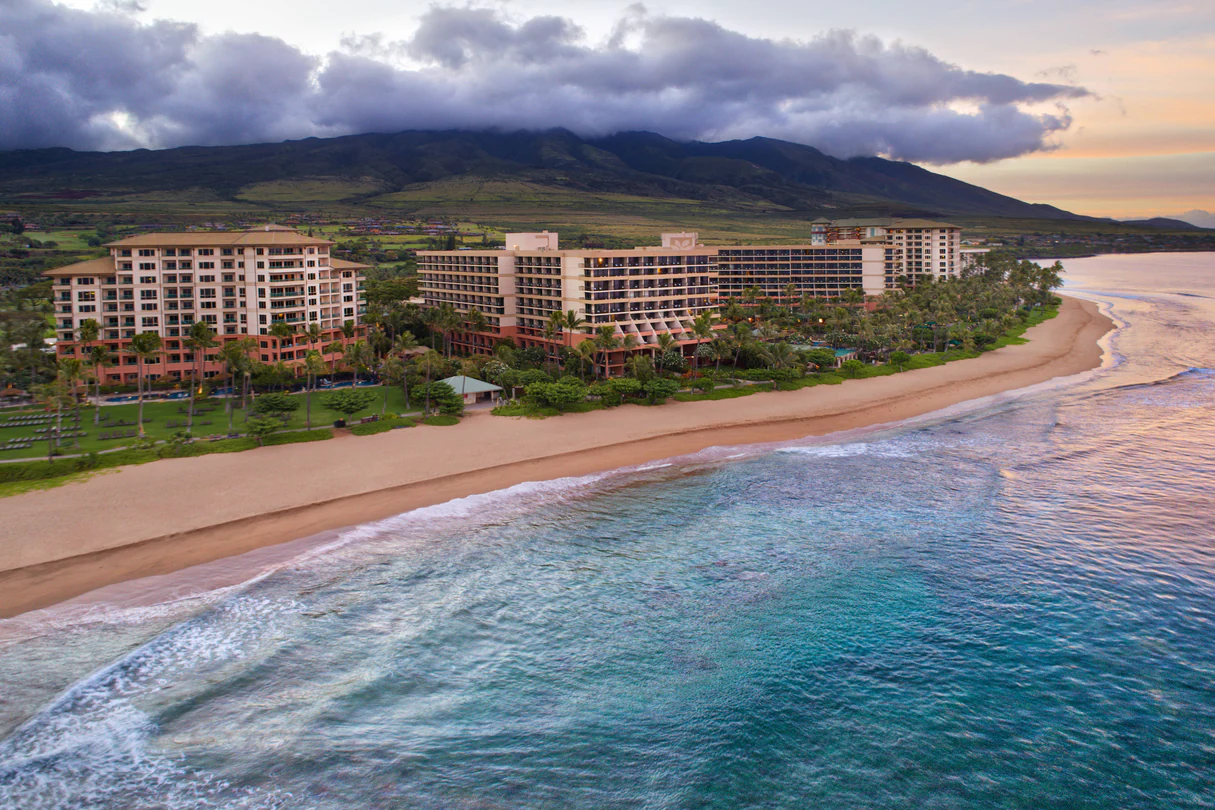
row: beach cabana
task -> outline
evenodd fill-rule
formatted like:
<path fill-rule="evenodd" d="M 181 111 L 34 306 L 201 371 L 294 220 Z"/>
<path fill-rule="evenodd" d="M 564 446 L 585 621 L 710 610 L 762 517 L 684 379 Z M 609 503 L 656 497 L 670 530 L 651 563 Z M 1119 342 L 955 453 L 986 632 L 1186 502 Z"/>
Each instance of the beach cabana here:
<path fill-rule="evenodd" d="M 448 384 L 456 393 L 462 395 L 465 405 L 471 405 L 478 402 L 491 401 L 503 388 L 471 377 L 459 375 L 444 379 L 440 382 Z"/>

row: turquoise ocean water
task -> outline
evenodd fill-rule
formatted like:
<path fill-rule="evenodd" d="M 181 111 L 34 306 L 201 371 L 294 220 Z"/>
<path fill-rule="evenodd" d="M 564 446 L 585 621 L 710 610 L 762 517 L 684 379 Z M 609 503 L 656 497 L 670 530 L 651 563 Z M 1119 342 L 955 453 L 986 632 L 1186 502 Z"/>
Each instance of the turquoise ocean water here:
<path fill-rule="evenodd" d="M 299 547 L 243 585 L 186 595 L 184 581 L 127 584 L 115 596 L 0 623 L 0 808 L 945 808 L 1211 808 L 1215 796 L 1215 255 L 1102 257 L 1067 262 L 1070 290 L 1101 301 L 1122 324 L 1101 371 L 879 430 L 766 448 L 716 448 L 691 458 L 589 478 L 535 484 L 416 512 Z"/>

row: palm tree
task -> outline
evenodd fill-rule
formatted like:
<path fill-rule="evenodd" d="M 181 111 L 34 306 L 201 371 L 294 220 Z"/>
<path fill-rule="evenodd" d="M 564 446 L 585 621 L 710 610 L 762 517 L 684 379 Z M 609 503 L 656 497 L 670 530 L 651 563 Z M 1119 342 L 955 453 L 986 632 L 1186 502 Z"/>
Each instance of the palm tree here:
<path fill-rule="evenodd" d="M 344 359 L 345 363 L 352 368 L 354 376 L 353 381 L 354 386 L 358 387 L 359 371 L 360 367 L 369 367 L 372 362 L 372 354 L 370 348 L 364 340 L 358 340 L 346 347 Z"/>
<path fill-rule="evenodd" d="M 610 352 L 620 346 L 620 341 L 615 337 L 615 325 L 603 325 L 598 328 L 597 333 L 593 341 L 595 348 L 602 352 L 603 366 L 603 375 L 606 380 L 609 375 L 608 368 Z"/>
<path fill-rule="evenodd" d="M 163 345 L 159 334 L 152 332 L 143 332 L 132 337 L 125 351 L 135 356 L 137 360 L 138 388 L 138 427 L 140 438 L 144 436 L 143 420 L 144 388 L 144 369 L 146 363 L 156 358 L 160 353 Z"/>
<path fill-rule="evenodd" d="M 229 382 L 229 390 L 227 402 L 228 420 L 228 432 L 233 433 L 233 427 L 235 396 L 235 381 L 237 373 L 243 369 L 248 361 L 246 351 L 239 340 L 232 340 L 224 343 L 218 354 L 218 358 L 224 365 Z"/>
<path fill-rule="evenodd" d="M 658 358 L 657 366 L 660 373 L 665 370 L 665 354 L 669 351 L 673 351 L 678 344 L 676 339 L 668 332 L 663 332 L 657 336 L 657 347 Z"/>
<path fill-rule="evenodd" d="M 388 399 L 388 393 L 390 389 L 389 383 L 399 383 L 406 377 L 406 368 L 404 364 L 398 357 L 388 356 L 379 364 L 379 373 L 384 391 L 381 414 L 385 415 Z"/>
<path fill-rule="evenodd" d="M 81 321 L 78 331 L 78 340 L 87 347 L 99 339 L 100 331 L 100 323 L 94 319 L 91 318 Z"/>
<path fill-rule="evenodd" d="M 705 341 L 712 337 L 713 333 L 713 327 L 712 314 L 705 312 L 695 318 L 691 326 L 691 330 L 694 336 L 700 341 Z M 694 369 L 698 369 L 698 357 L 697 352 L 693 351 Z"/>
<path fill-rule="evenodd" d="M 342 326 L 340 328 L 344 339 L 349 340 L 355 336 L 357 330 L 354 321 L 348 320 L 343 322 Z"/>
<path fill-rule="evenodd" d="M 198 321 L 192 325 L 187 337 L 183 341 L 184 346 L 192 352 L 193 359 L 192 368 L 192 379 L 190 389 L 189 406 L 187 416 L 187 432 L 192 431 L 195 406 L 195 398 L 201 369 L 205 360 L 207 350 L 217 345 L 214 333 L 206 322 Z"/>
<path fill-rule="evenodd" d="M 331 376 L 336 376 L 336 364 L 338 355 L 342 353 L 344 349 L 343 344 L 338 341 L 334 341 L 325 346 L 324 353 L 330 355 L 330 370 Z"/>
<path fill-rule="evenodd" d="M 114 358 L 104 346 L 94 345 L 89 350 L 87 362 L 92 367 L 96 393 L 94 425 L 99 424 L 100 404 L 100 387 L 102 379 L 102 369 L 113 365 Z"/>
<path fill-rule="evenodd" d="M 314 387 L 317 375 L 324 372 L 326 368 L 324 360 L 318 351 L 314 349 L 309 351 L 305 359 L 304 368 L 306 375 L 306 429 L 311 430 L 311 394 Z"/>
<path fill-rule="evenodd" d="M 552 359 L 556 360 L 556 352 L 555 339 L 558 334 L 563 334 L 565 325 L 565 314 L 559 311 L 553 311 L 549 316 L 544 328 L 543 333 L 546 340 L 546 356 L 551 355 Z"/>
<path fill-rule="evenodd" d="M 415 336 L 409 330 L 403 330 L 397 336 L 393 344 L 392 351 L 404 362 L 407 354 L 418 346 Z M 410 402 L 407 375 L 407 369 L 402 372 L 401 381 L 406 411 L 410 410 Z"/>
<path fill-rule="evenodd" d="M 574 333 L 585 325 L 586 321 L 574 310 L 568 310 L 563 317 L 563 345 L 572 345 L 572 337 Z M 566 343 L 566 336 L 570 337 L 570 343 Z"/>
<path fill-rule="evenodd" d="M 465 316 L 464 323 L 470 333 L 483 333 L 488 332 L 489 326 L 487 318 L 476 308 L 471 308 Z"/>
<path fill-rule="evenodd" d="M 285 341 L 291 338 L 295 331 L 294 326 L 284 321 L 280 320 L 272 323 L 267 333 L 276 339 L 277 343 L 277 350 L 281 353 Z"/>
<path fill-rule="evenodd" d="M 423 415 L 428 417 L 430 406 L 430 384 L 432 374 L 446 365 L 445 360 L 439 353 L 432 349 L 417 357 L 414 361 L 414 366 L 418 373 L 424 375 L 426 396 Z"/>
<path fill-rule="evenodd" d="M 314 322 L 310 324 L 304 334 L 305 339 L 310 347 L 314 348 L 322 342 L 323 338 L 323 334 L 320 325 Z"/>
<path fill-rule="evenodd" d="M 579 362 L 579 376 L 585 381 L 585 365 L 588 364 L 594 369 L 594 361 L 597 351 L 594 341 L 587 340 L 580 343 L 574 348 L 574 352 Z"/>
<path fill-rule="evenodd" d="M 74 420 L 76 431 L 78 433 L 80 420 L 79 413 L 79 400 L 76 390 L 84 375 L 84 365 L 81 360 L 74 358 L 68 358 L 58 361 L 58 380 L 71 398 L 74 412 Z M 74 445 L 79 446 L 79 438 L 75 437 Z"/>

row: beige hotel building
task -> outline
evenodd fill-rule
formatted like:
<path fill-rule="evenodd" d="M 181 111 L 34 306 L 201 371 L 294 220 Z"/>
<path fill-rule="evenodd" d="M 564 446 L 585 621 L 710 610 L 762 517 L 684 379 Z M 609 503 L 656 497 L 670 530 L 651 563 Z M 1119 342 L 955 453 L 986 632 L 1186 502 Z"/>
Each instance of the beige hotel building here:
<path fill-rule="evenodd" d="M 100 323 L 100 343 L 119 356 L 119 364 L 107 370 L 105 384 L 130 383 L 136 379 L 135 359 L 120 352 L 137 333 L 156 332 L 165 346 L 160 359 L 145 370 L 150 379 L 184 379 L 192 374 L 194 358 L 181 342 L 198 320 L 208 324 L 219 342 L 251 335 L 258 343 L 260 361 L 299 363 L 313 347 L 321 350 L 331 342 L 347 342 L 340 328 L 348 321 L 359 327 L 365 313 L 363 265 L 331 257 L 332 242 L 276 225 L 254 230 L 229 232 L 151 233 L 108 243 L 109 256 L 45 272 L 51 280 L 59 358 L 86 357 L 88 348 L 77 341 L 81 323 L 90 318 Z M 319 346 L 309 346 L 299 333 L 314 324 L 319 325 L 325 338 Z M 281 340 L 268 334 L 271 325 L 281 322 L 295 327 L 297 336 Z M 203 368 L 208 378 L 223 372 L 211 354 Z"/>
<path fill-rule="evenodd" d="M 835 298 L 852 289 L 872 297 L 893 288 L 901 275 L 915 281 L 953 276 L 959 272 L 960 227 L 926 220 L 877 219 L 871 220 L 815 221 L 807 244 L 792 245 L 704 246 L 695 233 L 663 234 L 661 247 L 560 250 L 556 232 L 507 234 L 504 250 L 419 251 L 418 260 L 422 294 L 428 307 L 447 303 L 462 314 L 477 308 L 489 324 L 485 332 L 457 334 L 456 345 L 466 351 L 489 352 L 498 340 L 507 339 L 523 347 L 552 345 L 543 334 L 551 313 L 573 311 L 585 321 L 584 332 L 556 339 L 570 346 L 588 338 L 603 325 L 613 325 L 618 338 L 632 335 L 640 348 L 656 345 L 659 334 L 670 333 L 688 354 L 697 343 L 689 324 L 702 313 L 757 290 L 760 296 L 781 302 L 804 297 Z M 624 352 L 615 352 L 610 361 L 613 372 L 625 361 Z"/>

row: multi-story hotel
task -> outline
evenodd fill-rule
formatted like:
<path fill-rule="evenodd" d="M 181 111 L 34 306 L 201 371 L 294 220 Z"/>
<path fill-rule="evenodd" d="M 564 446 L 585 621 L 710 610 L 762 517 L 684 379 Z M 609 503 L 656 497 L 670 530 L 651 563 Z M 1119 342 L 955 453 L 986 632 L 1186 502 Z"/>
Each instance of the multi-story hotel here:
<path fill-rule="evenodd" d="M 488 351 L 498 339 L 509 339 L 522 346 L 551 345 L 544 332 L 552 312 L 574 311 L 584 322 L 587 333 L 612 324 L 619 339 L 631 335 L 642 349 L 657 343 L 659 334 L 670 333 L 687 353 L 698 343 L 688 327 L 694 318 L 729 299 L 745 299 L 751 292 L 780 302 L 805 297 L 838 297 L 851 290 L 874 296 L 894 287 L 903 275 L 914 283 L 927 277 L 944 278 L 959 273 L 960 228 L 926 220 L 879 220 L 814 221 L 809 244 L 704 247 L 695 233 L 663 234 L 661 247 L 640 247 L 626 250 L 558 249 L 557 233 L 507 234 L 504 250 L 419 251 L 418 255 L 422 294 L 428 307 L 447 303 L 463 315 L 476 308 L 486 319 L 485 329 L 457 334 L 455 344 L 469 351 Z M 588 338 L 588 333 L 563 336 L 567 346 Z M 617 353 L 611 362 L 623 363 L 625 353 Z"/>
<path fill-rule="evenodd" d="M 162 356 L 146 368 L 148 378 L 188 379 L 194 368 L 194 357 L 181 342 L 198 320 L 207 323 L 220 341 L 252 335 L 258 344 L 261 362 L 300 362 L 311 348 L 322 349 L 331 342 L 347 343 L 341 328 L 348 322 L 360 326 L 365 310 L 362 290 L 364 265 L 330 257 L 331 242 L 274 225 L 261 229 L 235 232 L 163 233 L 139 235 L 108 244 L 110 256 L 45 272 L 52 280 L 59 357 L 83 357 L 89 349 L 77 340 L 82 322 L 91 318 L 100 324 L 99 342 L 118 354 L 136 333 L 155 332 L 165 341 Z M 311 347 L 298 335 L 281 339 L 269 333 L 276 322 L 290 324 L 298 333 L 318 324 L 324 341 Z M 136 378 L 135 357 L 125 356 L 107 374 L 106 384 L 133 382 Z M 203 370 L 208 378 L 222 371 L 210 354 Z"/>
<path fill-rule="evenodd" d="M 557 250 L 557 233 L 536 234 L 506 234 L 506 250 L 466 251 L 426 251 L 417 253 L 422 290 L 427 306 L 449 303 L 461 314 L 476 309 L 486 317 L 486 330 L 456 334 L 456 346 L 473 351 L 488 351 L 498 339 L 510 339 L 522 347 L 552 345 L 545 335 L 546 324 L 553 312 L 576 312 L 588 333 L 610 324 L 622 341 L 629 337 L 640 347 L 656 345 L 660 334 L 669 333 L 683 346 L 696 343 L 687 326 L 698 316 L 717 307 L 716 249 L 698 245 L 694 234 L 664 235 L 664 246 L 616 250 L 587 249 Z M 608 363 L 613 370 L 624 363 L 624 351 L 611 353 Z M 563 339 L 566 345 L 575 345 L 591 335 L 567 333 Z"/>

